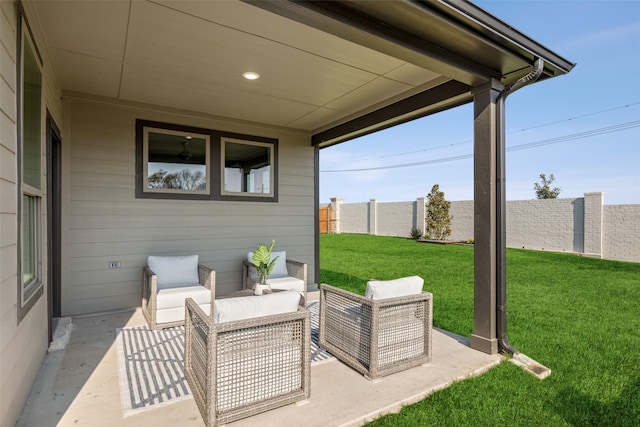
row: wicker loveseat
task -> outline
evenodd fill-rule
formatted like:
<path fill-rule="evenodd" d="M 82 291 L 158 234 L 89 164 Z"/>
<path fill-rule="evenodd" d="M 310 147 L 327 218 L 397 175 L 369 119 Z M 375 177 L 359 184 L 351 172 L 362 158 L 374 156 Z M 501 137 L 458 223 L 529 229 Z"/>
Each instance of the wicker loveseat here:
<path fill-rule="evenodd" d="M 320 322 L 319 345 L 343 362 L 370 379 L 374 379 L 426 363 L 431 361 L 432 349 L 432 293 L 421 292 L 423 280 L 416 276 L 412 278 L 403 278 L 397 280 L 412 280 L 418 284 L 417 291 L 410 295 L 384 297 L 384 291 L 381 298 L 359 295 L 325 284 L 320 284 Z"/>
<path fill-rule="evenodd" d="M 251 296 L 215 300 L 213 319 L 207 316 L 193 300 L 187 298 L 186 307 L 185 340 L 185 374 L 196 403 L 206 426 L 214 426 L 231 422 L 282 406 L 310 398 L 310 317 L 308 309 L 298 305 L 299 299 L 297 292 L 280 292 L 262 296 Z M 264 302 L 271 304 L 271 311 L 275 307 L 284 312 L 264 316 Z"/>

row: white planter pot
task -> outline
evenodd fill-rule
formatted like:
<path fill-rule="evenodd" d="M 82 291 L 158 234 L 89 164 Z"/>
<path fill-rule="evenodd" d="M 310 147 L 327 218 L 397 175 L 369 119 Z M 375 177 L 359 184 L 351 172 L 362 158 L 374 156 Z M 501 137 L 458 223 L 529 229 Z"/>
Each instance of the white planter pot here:
<path fill-rule="evenodd" d="M 254 287 L 254 295 L 261 295 L 267 291 L 269 291 L 265 293 L 270 293 L 271 289 L 270 285 L 268 284 L 264 284 L 256 283 Z"/>

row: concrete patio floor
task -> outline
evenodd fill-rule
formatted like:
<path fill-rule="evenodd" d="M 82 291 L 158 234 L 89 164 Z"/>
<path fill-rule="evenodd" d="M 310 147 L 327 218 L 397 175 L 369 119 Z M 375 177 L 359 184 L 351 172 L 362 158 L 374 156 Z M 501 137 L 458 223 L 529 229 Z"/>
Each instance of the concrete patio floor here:
<path fill-rule="evenodd" d="M 203 421 L 193 399 L 188 399 L 124 418 L 121 409 L 116 353 L 115 328 L 144 325 L 145 321 L 139 310 L 73 318 L 70 340 L 64 349 L 47 354 L 17 426 L 23 427 L 70 426 L 138 426 L 204 426 Z M 255 426 L 359 426 L 384 414 L 398 411 L 401 407 L 421 400 L 428 395 L 453 383 L 484 372 L 502 361 L 502 355 L 489 355 L 470 349 L 468 339 L 440 330 L 434 330 L 433 361 L 429 364 L 385 377 L 380 381 L 371 382 L 337 360 L 311 366 L 311 397 L 306 403 L 289 405 L 229 424 L 234 427 Z M 309 300 L 318 299 L 316 293 L 309 293 Z"/>

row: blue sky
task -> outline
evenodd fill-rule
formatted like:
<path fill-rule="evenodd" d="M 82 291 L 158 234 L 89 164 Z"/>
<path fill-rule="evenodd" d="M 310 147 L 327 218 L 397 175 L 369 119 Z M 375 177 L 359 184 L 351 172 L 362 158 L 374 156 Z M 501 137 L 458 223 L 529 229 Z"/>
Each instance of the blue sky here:
<path fill-rule="evenodd" d="M 554 187 L 561 187 L 560 198 L 580 197 L 589 192 L 604 192 L 605 204 L 640 204 L 640 0 L 618 1 L 475 1 L 477 5 L 568 60 L 577 64 L 570 74 L 531 84 L 510 95 L 506 102 L 506 164 L 507 200 L 535 199 L 534 183 L 540 182 L 539 174 L 555 174 Z M 437 182 L 449 201 L 473 199 L 473 160 L 467 157 L 473 153 L 473 128 L 472 103 L 356 139 L 320 151 L 320 204 L 328 203 L 331 197 L 342 197 L 347 204 L 375 199 L 381 202 L 414 200 L 427 194 Z M 382 168 L 425 161 L 421 166 Z M 331 172 L 329 171 L 374 168 L 357 172 Z"/>

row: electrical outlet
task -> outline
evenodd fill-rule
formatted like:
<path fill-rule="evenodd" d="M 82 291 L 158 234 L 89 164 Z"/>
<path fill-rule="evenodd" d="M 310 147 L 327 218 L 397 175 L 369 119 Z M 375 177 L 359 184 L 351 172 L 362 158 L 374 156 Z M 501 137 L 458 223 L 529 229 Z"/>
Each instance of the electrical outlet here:
<path fill-rule="evenodd" d="M 121 261 L 110 261 L 109 264 L 109 269 L 120 268 L 121 268 Z"/>

